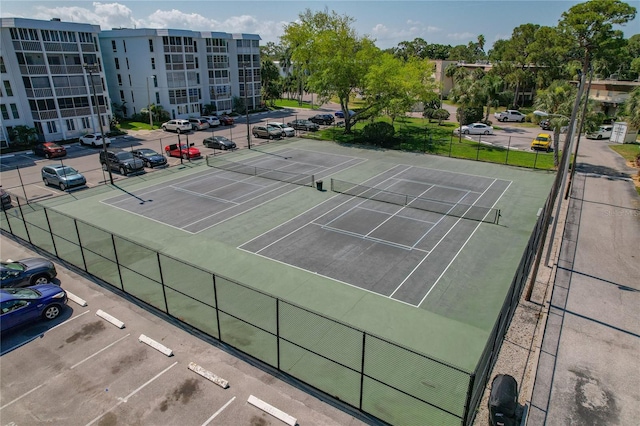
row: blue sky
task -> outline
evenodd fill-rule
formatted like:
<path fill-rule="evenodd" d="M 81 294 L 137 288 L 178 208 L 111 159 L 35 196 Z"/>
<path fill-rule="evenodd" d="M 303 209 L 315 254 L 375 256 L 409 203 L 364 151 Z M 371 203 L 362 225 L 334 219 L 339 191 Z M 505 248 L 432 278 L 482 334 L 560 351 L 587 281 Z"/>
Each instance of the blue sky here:
<path fill-rule="evenodd" d="M 39 19 L 59 18 L 64 21 L 91 23 L 106 29 L 117 27 L 189 29 L 199 31 L 211 31 L 255 33 L 261 35 L 263 44 L 269 41 L 278 42 L 285 25 L 297 19 L 299 14 L 307 8 L 317 11 L 326 9 L 355 18 L 354 27 L 360 35 L 366 34 L 377 40 L 376 44 L 382 49 L 396 46 L 399 42 L 421 37 L 429 43 L 457 45 L 475 41 L 480 34 L 485 35 L 487 51 L 496 40 L 509 38 L 514 28 L 522 24 L 531 23 L 555 27 L 563 12 L 581 1 L 561 0 L 552 1 L 540 0 L 460 1 L 456 0 L 442 1 L 422 0 L 418 1 L 372 0 L 277 1 L 211 0 L 161 1 L 140 0 L 134 1 L 74 1 L 30 0 L 22 1 L 0 0 L 0 16 Z M 626 38 L 640 32 L 640 16 L 622 28 Z M 636 8 L 640 12 L 640 0 L 626 1 Z"/>

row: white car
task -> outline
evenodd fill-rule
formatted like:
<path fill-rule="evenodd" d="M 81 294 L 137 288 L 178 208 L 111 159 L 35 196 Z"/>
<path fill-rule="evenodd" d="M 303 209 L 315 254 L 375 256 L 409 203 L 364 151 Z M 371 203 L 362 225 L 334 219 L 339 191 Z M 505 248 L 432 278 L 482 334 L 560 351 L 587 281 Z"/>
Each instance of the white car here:
<path fill-rule="evenodd" d="M 516 110 L 507 110 L 502 112 L 495 112 L 494 117 L 499 121 L 505 122 L 510 121 L 521 122 L 525 122 L 526 116 L 520 112 Z"/>
<path fill-rule="evenodd" d="M 220 126 L 221 123 L 218 117 L 216 116 L 204 116 L 199 118 L 206 120 L 209 123 L 210 127 L 215 127 Z"/>
<path fill-rule="evenodd" d="M 99 146 L 103 146 L 104 143 L 108 148 L 110 145 L 110 139 L 106 137 L 103 138 L 102 133 L 92 133 L 82 136 L 79 140 L 81 145 L 90 145 L 94 147 Z"/>
<path fill-rule="evenodd" d="M 461 128 L 456 128 L 454 131 L 455 134 L 459 134 L 462 129 L 462 134 L 469 135 L 467 134 L 476 135 L 493 135 L 494 131 L 493 127 L 482 123 L 471 123 L 473 124 L 466 125 Z"/>
<path fill-rule="evenodd" d="M 608 139 L 611 137 L 612 133 L 613 126 L 607 125 L 603 126 L 600 126 L 598 130 L 595 132 L 587 134 L 587 138 L 592 139 Z"/>
<path fill-rule="evenodd" d="M 192 130 L 192 125 L 188 120 L 182 119 L 176 119 L 168 121 L 162 124 L 162 129 L 165 131 L 174 131 L 179 134 L 184 132 L 188 132 Z"/>
<path fill-rule="evenodd" d="M 267 125 L 275 126 L 275 127 L 279 128 L 284 132 L 285 136 L 290 137 L 295 136 L 295 129 L 286 125 L 285 123 L 279 122 L 268 122 Z"/>

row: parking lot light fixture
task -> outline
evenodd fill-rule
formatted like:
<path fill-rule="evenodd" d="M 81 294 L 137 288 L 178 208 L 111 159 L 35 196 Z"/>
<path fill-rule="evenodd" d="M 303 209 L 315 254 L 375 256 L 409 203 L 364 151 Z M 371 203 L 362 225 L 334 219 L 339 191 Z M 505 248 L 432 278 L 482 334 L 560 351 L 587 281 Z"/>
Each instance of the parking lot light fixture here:
<path fill-rule="evenodd" d="M 84 70 L 89 73 L 90 80 L 93 91 L 94 104 L 95 108 L 101 135 L 102 139 L 103 151 L 105 160 L 107 156 L 107 146 L 105 142 L 106 136 L 103 129 L 102 120 L 100 113 L 97 93 L 95 87 L 93 76 L 93 72 L 99 72 L 99 68 L 97 64 L 89 64 L 85 63 L 83 66 Z M 114 185 L 113 174 L 112 176 L 111 168 L 107 167 L 109 178 L 111 185 Z"/>

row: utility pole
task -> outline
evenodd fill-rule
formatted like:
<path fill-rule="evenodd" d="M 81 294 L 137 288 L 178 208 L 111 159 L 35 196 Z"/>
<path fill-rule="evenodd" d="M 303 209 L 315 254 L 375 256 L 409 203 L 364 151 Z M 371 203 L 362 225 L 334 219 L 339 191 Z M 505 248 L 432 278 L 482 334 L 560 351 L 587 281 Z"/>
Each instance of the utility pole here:
<path fill-rule="evenodd" d="M 151 108 L 150 99 L 149 76 L 147 76 L 146 79 L 147 86 L 148 104 L 149 121 L 151 129 L 153 130 L 153 126 L 152 113 Z"/>
<path fill-rule="evenodd" d="M 98 120 L 100 131 L 102 138 L 104 161 L 108 160 L 107 159 L 107 146 L 105 142 L 106 135 L 103 130 L 102 120 L 100 114 L 98 99 L 93 78 L 93 72 L 99 72 L 99 67 L 95 64 L 84 64 L 85 71 L 89 72 L 90 79 L 93 92 L 94 104 L 96 109 L 96 113 Z M 110 183 L 113 185 L 114 183 L 112 172 L 110 167 L 107 165 L 107 169 L 109 176 Z"/>
<path fill-rule="evenodd" d="M 248 145 L 248 149 L 251 149 L 251 138 L 249 118 L 249 113 L 247 93 L 248 92 L 246 74 L 246 66 L 243 66 L 243 74 L 244 94 L 244 98 L 246 118 L 247 133 Z"/>

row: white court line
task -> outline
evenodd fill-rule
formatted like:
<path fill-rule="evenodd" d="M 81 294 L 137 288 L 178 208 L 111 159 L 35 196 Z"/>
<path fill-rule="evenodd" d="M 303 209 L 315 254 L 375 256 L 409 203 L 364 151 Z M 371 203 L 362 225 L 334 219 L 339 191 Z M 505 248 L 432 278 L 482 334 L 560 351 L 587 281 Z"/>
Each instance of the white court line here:
<path fill-rule="evenodd" d="M 230 204 L 239 205 L 236 202 L 209 195 L 206 194 L 208 193 L 202 193 L 195 191 L 189 190 L 182 188 L 174 186 L 170 187 L 175 191 L 180 192 L 187 193 L 185 194 L 193 195 L 199 198 L 204 198 L 216 201 L 219 201 L 226 204 Z"/>
<path fill-rule="evenodd" d="M 87 361 L 95 356 L 96 356 L 107 349 L 121 341 L 130 336 L 130 333 L 129 333 L 112 343 L 100 350 L 82 360 L 70 367 L 70 369 L 73 369 L 86 361 Z"/>
<path fill-rule="evenodd" d="M 403 215 L 397 215 L 397 217 L 418 222 L 430 224 L 435 224 L 436 222 L 415 218 L 409 216 Z M 387 213 L 374 209 L 361 206 L 358 206 L 357 209 L 374 212 L 375 213 L 391 215 L 391 213 Z M 314 222 L 310 223 L 316 224 L 318 224 Z M 418 209 L 412 209 L 415 210 L 420 210 Z"/>
<path fill-rule="evenodd" d="M 235 396 L 230 400 L 217 411 L 208 419 L 202 425 L 202 426 L 206 426 L 207 425 L 216 417 L 229 405 L 234 401 L 236 397 Z"/>
<path fill-rule="evenodd" d="M 364 240 L 371 241 L 382 244 L 398 248 L 409 251 L 411 251 L 413 247 L 398 243 L 387 240 L 381 239 L 367 235 L 364 235 L 357 233 L 328 226 L 324 226 L 316 224 L 314 225 L 319 226 L 323 229 L 342 234 L 356 237 Z M 414 249 L 417 251 L 429 253 L 427 251 L 420 249 Z"/>
<path fill-rule="evenodd" d="M 456 254 L 428 291 L 422 299 L 418 305 L 419 306 L 421 305 L 440 280 L 448 270 L 455 260 L 471 238 L 479 228 L 481 222 L 480 222 Z M 511 181 L 507 187 L 494 203 L 492 206 L 493 209 L 497 203 L 507 191 L 513 182 Z"/>
<path fill-rule="evenodd" d="M 12 404 L 25 397 L 31 393 L 44 386 L 44 383 L 43 383 L 34 388 L 20 396 L 6 404 L 1 407 L 0 406 L 0 410 L 1 410 Z"/>
<path fill-rule="evenodd" d="M 428 258 L 430 254 L 434 252 L 436 248 L 448 235 L 462 219 L 462 217 L 457 220 L 441 238 L 433 247 L 432 249 L 414 268 L 398 286 L 390 296 L 392 298 L 393 296 L 404 284 L 415 272 L 424 262 Z M 497 180 L 498 179 L 494 179 L 493 181 L 478 198 L 479 199 L 482 197 Z M 482 222 L 477 225 L 479 226 Z"/>
<path fill-rule="evenodd" d="M 159 373 L 151 379 L 139 387 L 124 398 L 118 398 L 118 402 L 106 411 L 98 416 L 85 425 L 87 426 L 91 425 L 100 419 L 106 414 L 111 411 L 122 403 L 126 403 L 130 397 L 131 397 L 155 380 L 174 366 L 178 363 L 177 361 Z"/>

